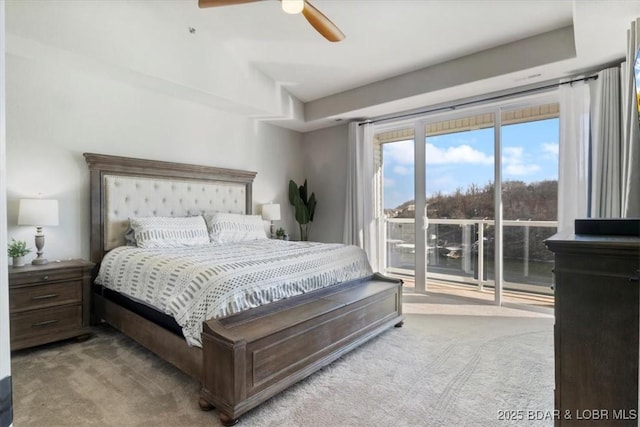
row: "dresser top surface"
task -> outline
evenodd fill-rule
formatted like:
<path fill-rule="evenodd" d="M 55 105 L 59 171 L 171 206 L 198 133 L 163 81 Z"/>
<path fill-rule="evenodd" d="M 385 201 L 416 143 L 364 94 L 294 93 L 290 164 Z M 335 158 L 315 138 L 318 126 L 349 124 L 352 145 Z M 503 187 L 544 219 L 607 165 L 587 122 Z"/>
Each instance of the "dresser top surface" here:
<path fill-rule="evenodd" d="M 621 236 L 576 234 L 570 233 L 559 233 L 544 241 L 550 250 L 555 251 L 563 248 L 599 249 L 621 249 L 631 251 L 640 251 L 640 237 L 636 236 Z"/>
<path fill-rule="evenodd" d="M 68 268 L 83 268 L 88 269 L 93 267 L 95 263 L 80 259 L 72 259 L 74 260 L 52 261 L 44 265 L 34 265 L 30 264 L 20 267 L 9 266 L 8 271 L 9 275 L 24 273 L 42 272 L 59 269 Z"/>

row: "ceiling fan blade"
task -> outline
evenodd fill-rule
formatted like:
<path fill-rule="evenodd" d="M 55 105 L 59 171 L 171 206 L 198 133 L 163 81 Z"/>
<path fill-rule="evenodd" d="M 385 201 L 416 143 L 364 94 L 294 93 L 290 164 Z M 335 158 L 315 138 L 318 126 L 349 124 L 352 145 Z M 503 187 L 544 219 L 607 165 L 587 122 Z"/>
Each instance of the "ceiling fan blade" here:
<path fill-rule="evenodd" d="M 206 8 L 211 7 L 226 6 L 247 3 L 256 2 L 261 0 L 199 0 L 198 3 L 199 8 Z"/>
<path fill-rule="evenodd" d="M 302 13 L 309 23 L 323 36 L 328 40 L 332 42 L 338 42 L 343 40 L 345 36 L 338 27 L 323 14 L 306 0 Z"/>

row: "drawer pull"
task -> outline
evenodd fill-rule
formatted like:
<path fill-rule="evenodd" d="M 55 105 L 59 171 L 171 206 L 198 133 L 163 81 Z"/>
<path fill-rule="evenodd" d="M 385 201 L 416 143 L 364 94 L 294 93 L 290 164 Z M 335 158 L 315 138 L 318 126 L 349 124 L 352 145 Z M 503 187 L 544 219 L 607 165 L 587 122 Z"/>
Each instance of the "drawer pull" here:
<path fill-rule="evenodd" d="M 53 294 L 49 294 L 37 296 L 32 297 L 31 299 L 34 300 L 38 300 L 54 298 L 58 296 L 58 294 L 54 293 Z"/>
<path fill-rule="evenodd" d="M 49 276 L 47 275 L 43 277 L 42 280 L 45 281 L 49 280 Z"/>
<path fill-rule="evenodd" d="M 45 326 L 57 323 L 60 321 L 56 320 L 47 320 L 49 321 L 44 321 L 33 324 L 32 326 L 35 327 Z"/>

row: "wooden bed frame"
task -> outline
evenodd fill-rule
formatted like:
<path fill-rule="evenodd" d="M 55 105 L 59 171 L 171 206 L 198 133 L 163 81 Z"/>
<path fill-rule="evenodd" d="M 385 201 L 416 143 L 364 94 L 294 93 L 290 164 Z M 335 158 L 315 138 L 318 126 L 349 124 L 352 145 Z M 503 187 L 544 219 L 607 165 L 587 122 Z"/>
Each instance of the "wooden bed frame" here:
<path fill-rule="evenodd" d="M 241 415 L 387 329 L 402 325 L 402 281 L 375 274 L 371 277 L 286 299 L 221 319 L 204 321 L 201 348 L 188 346 L 184 338 L 109 300 L 96 290 L 93 294 L 93 322 L 105 321 L 201 383 L 200 407 L 204 410 L 217 408 L 223 425 L 234 425 Z M 85 153 L 85 158 L 90 171 L 91 260 L 98 265 L 107 251 L 105 222 L 106 214 L 105 177 L 133 177 L 187 181 L 195 183 L 230 183 L 243 187 L 245 213 L 250 214 L 252 210 L 252 183 L 256 173 L 252 172 Z"/>

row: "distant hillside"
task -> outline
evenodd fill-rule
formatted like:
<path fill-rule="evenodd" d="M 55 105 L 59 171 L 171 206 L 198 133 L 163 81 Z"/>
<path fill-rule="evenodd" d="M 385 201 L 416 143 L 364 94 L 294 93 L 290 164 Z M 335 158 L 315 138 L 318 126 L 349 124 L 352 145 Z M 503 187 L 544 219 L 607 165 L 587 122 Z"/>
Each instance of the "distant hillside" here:
<path fill-rule="evenodd" d="M 507 181 L 502 184 L 503 219 L 524 219 L 557 221 L 557 181 L 550 180 L 527 184 L 521 181 Z M 465 191 L 459 190 L 452 194 L 443 194 L 439 193 L 427 199 L 427 213 L 429 218 L 454 218 L 458 219 L 483 218 L 493 219 L 494 215 L 494 186 L 492 182 L 482 187 L 473 185 Z M 414 199 L 399 205 L 395 210 L 399 218 L 414 218 Z"/>

